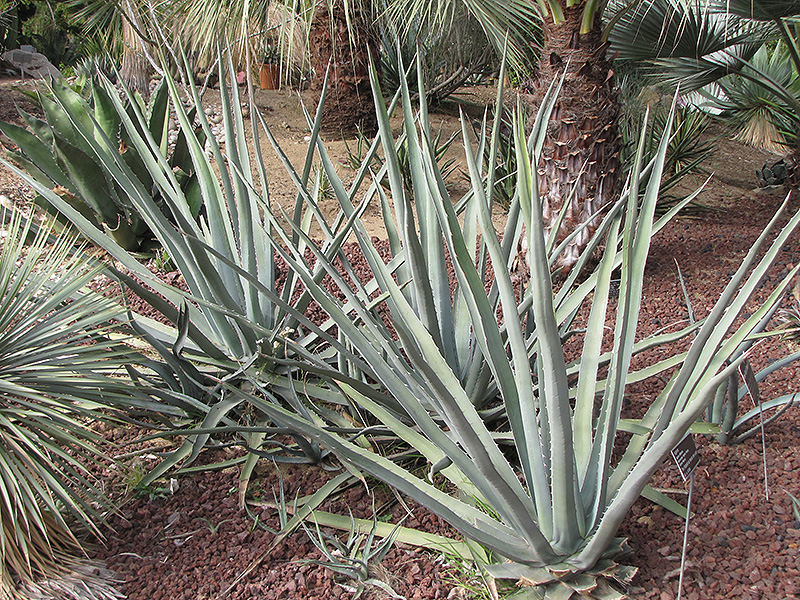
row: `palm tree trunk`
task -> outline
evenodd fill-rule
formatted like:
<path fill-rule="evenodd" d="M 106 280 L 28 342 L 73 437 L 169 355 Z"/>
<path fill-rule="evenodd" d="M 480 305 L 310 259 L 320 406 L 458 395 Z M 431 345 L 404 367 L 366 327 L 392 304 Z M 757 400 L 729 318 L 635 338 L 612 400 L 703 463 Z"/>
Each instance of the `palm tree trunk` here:
<path fill-rule="evenodd" d="M 348 132 L 358 129 L 371 136 L 377 129 L 377 119 L 372 100 L 369 77 L 369 66 L 370 54 L 378 64 L 379 45 L 372 2 L 350 2 L 346 8 L 344 0 L 320 0 L 317 4 L 315 15 L 310 27 L 311 64 L 315 72 L 313 86 L 317 93 L 321 93 L 326 71 L 328 72 L 328 87 L 321 127 L 327 131 Z M 349 11 L 349 23 L 344 11 Z"/>
<path fill-rule="evenodd" d="M 553 80 L 561 77 L 566 68 L 566 77 L 548 129 L 539 170 L 539 186 L 544 205 L 545 229 L 551 234 L 564 202 L 569 202 L 564 221 L 556 235 L 562 239 L 585 223 L 590 222 L 574 239 L 558 260 L 557 267 L 569 267 L 575 263 L 599 222 L 599 218 L 590 219 L 592 215 L 615 200 L 621 181 L 620 154 L 621 142 L 616 123 L 619 116 L 619 107 L 614 89 L 613 72 L 605 55 L 606 47 L 601 38 L 599 18 L 590 33 L 580 34 L 583 6 L 563 8 L 565 21 L 557 24 L 544 22 L 544 43 L 537 73 L 532 83 L 534 101 L 537 105 Z"/>
<path fill-rule="evenodd" d="M 122 20 L 122 33 L 123 41 L 122 60 L 120 75 L 127 86 L 133 91 L 139 92 L 144 99 L 148 101 L 150 90 L 149 85 L 151 70 L 150 65 L 144 53 L 144 46 L 145 42 L 138 33 L 135 25 L 137 21 L 133 12 L 134 8 L 127 0 L 120 5 L 123 11 Z"/>

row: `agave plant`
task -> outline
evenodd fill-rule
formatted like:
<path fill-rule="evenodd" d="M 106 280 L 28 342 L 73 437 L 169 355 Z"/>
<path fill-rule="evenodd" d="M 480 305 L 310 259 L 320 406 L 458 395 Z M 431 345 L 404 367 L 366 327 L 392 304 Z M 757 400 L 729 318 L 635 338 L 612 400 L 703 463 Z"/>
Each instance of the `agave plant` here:
<path fill-rule="evenodd" d="M 346 541 L 342 541 L 333 535 L 325 534 L 316 522 L 314 533 L 303 524 L 303 529 L 311 541 L 324 558 L 319 560 L 307 560 L 302 562 L 325 567 L 341 577 L 352 581 L 338 583 L 345 589 L 353 593 L 353 599 L 357 600 L 369 588 L 378 588 L 388 597 L 399 600 L 406 600 L 394 591 L 389 584 L 380 578 L 381 563 L 393 546 L 399 530 L 396 526 L 389 535 L 379 540 L 377 534 L 378 520 L 373 514 L 372 528 L 367 532 L 358 531 L 356 519 L 350 514 L 350 526 Z"/>
<path fill-rule="evenodd" d="M 304 348 L 311 349 L 329 335 L 322 329 L 315 332 L 301 315 L 312 299 L 306 292 L 294 299 L 298 280 L 291 269 L 282 290 L 275 289 L 276 274 L 270 238 L 283 225 L 261 221 L 260 212 L 269 208 L 268 190 L 258 142 L 258 131 L 254 129 L 255 153 L 252 157 L 244 141 L 244 124 L 237 89 L 228 90 L 223 80 L 226 157 L 214 138 L 201 110 L 185 111 L 175 84 L 168 75 L 166 81 L 202 195 L 207 216 L 198 224 L 188 212 L 185 192 L 145 125 L 147 117 L 139 111 L 125 111 L 125 102 L 110 94 L 111 82 L 103 81 L 123 129 L 166 205 L 161 207 L 117 153 L 113 141 L 86 124 L 66 101 L 59 105 L 85 142 L 99 158 L 98 170 L 124 192 L 142 216 L 187 282 L 188 294 L 160 280 L 61 197 L 37 183 L 36 188 L 87 236 L 114 256 L 132 275 L 118 273 L 127 285 L 176 324 L 168 331 L 145 319 L 135 318 L 134 323 L 179 375 L 171 378 L 180 397 L 178 404 L 202 420 L 202 426 L 185 445 L 145 479 L 146 484 L 184 460 L 191 461 L 214 432 L 235 426 L 246 411 L 244 402 L 216 397 L 207 390 L 221 376 L 229 383 L 249 372 L 270 385 L 269 398 L 286 402 L 309 418 L 312 414 L 297 397 L 294 371 L 305 369 L 298 362 L 291 367 L 276 366 L 272 359 L 286 358 L 283 337 L 291 335 L 302 339 Z M 310 184 L 311 162 L 318 138 L 320 108 L 312 125 L 312 141 L 302 174 L 296 173 L 275 144 L 298 186 L 298 205 L 290 220 L 298 230 L 291 239 L 297 243 L 315 218 L 326 236 L 326 256 L 349 263 L 339 249 L 349 234 L 357 204 L 363 207 L 375 197 L 381 202 L 390 234 L 394 268 L 404 279 L 417 269 L 419 285 L 408 288 L 409 300 L 438 324 L 443 351 L 464 380 L 476 406 L 482 407 L 497 397 L 492 375 L 474 339 L 459 296 L 451 297 L 443 247 L 430 246 L 425 240 L 441 239 L 440 227 L 427 196 L 414 198 L 418 211 L 409 210 L 410 202 L 400 165 L 405 146 L 402 139 L 396 143 L 383 132 L 387 158 L 376 177 L 381 181 L 388 172 L 395 205 L 394 211 L 380 186 L 371 185 L 365 200 L 357 200 L 360 182 L 365 178 L 379 143 L 373 143 L 351 189 L 346 189 L 330 167 L 325 171 L 345 212 L 334 227 L 325 222 L 316 204 L 321 188 Z M 246 480 L 265 444 L 274 443 L 278 452 L 265 454 L 277 459 L 287 448 L 271 436 L 289 433 L 280 423 L 267 423 L 256 418 L 245 435 L 247 447 L 254 450 L 242 474 Z M 330 360 L 342 371 L 363 379 L 373 376 L 369 364 L 334 356 Z M 521 228 L 516 207 L 504 245 L 508 265 L 512 264 Z M 297 438 L 298 448 L 291 460 L 319 460 L 326 454 L 316 445 Z M 474 233 L 477 227 L 474 200 L 466 216 Z M 360 294 L 366 299 L 375 289 L 375 282 L 366 281 Z M 318 390 L 325 401 L 345 402 L 326 391 Z M 191 112 L 198 114 L 201 131 L 196 136 Z M 320 262 L 314 275 L 320 282 L 326 271 Z M 486 249 L 474 238 L 474 249 L 485 257 Z M 201 149 L 206 137 L 211 148 L 210 159 Z M 338 418 L 340 427 L 348 422 L 331 411 L 326 418 Z M 495 290 L 491 299 L 497 307 L 500 298 Z M 428 123 L 424 102 L 421 122 Z M 482 275 L 488 284 L 489 272 L 483 267 Z M 481 144 L 487 144 L 485 125 Z M 200 365 L 201 373 L 186 359 Z M 201 104 L 194 89 L 196 108 Z M 140 283 L 145 281 L 159 296 Z M 175 351 L 168 348 L 178 339 Z M 416 154 L 405 163 L 420 159 Z M 268 127 L 265 134 L 274 142 Z M 315 389 L 306 383 L 302 390 Z"/>
<path fill-rule="evenodd" d="M 800 213 L 794 215 L 759 261 L 757 255 L 779 216 L 766 229 L 702 324 L 689 351 L 663 360 L 656 368 L 678 367 L 629 439 L 620 460 L 612 460 L 612 447 L 620 441 L 622 401 L 627 382 L 639 376 L 631 371 L 646 259 L 654 226 L 654 213 L 670 130 L 668 125 L 646 179 L 642 177 L 643 133 L 623 204 L 616 205 L 601 222 L 607 244 L 600 263 L 584 284 L 553 289 L 536 174 L 541 145 L 556 90 L 552 90 L 528 140 L 518 118 L 514 130 L 519 176 L 516 198 L 530 241 L 531 280 L 520 304 L 507 265 L 508 257 L 494 227 L 480 172 L 480 153 L 465 152 L 475 195 L 464 214 L 475 213 L 475 227 L 463 225 L 454 206 L 442 192 L 441 178 L 431 151 L 431 138 L 424 121 L 409 139 L 415 197 L 429 202 L 417 208 L 439 223 L 441 238 L 424 238 L 428 247 L 443 245 L 451 257 L 470 331 L 494 378 L 511 430 L 499 436 L 486 425 L 438 338 L 437 312 L 421 310 L 407 290 L 420 284 L 416 271 L 404 274 L 384 265 L 357 225 L 353 228 L 371 265 L 390 319 L 391 329 L 308 236 L 296 228 L 303 245 L 295 244 L 287 233 L 276 247 L 338 327 L 342 341 L 336 351 L 366 361 L 379 386 L 328 369 L 327 376 L 365 413 L 420 452 L 432 465 L 423 479 L 354 440 L 236 388 L 230 391 L 334 451 L 343 462 L 375 476 L 412 497 L 505 561 L 485 567 L 494 576 L 541 587 L 550 598 L 609 593 L 609 580 L 627 581 L 633 573 L 611 560 L 624 545 L 616 537 L 620 523 L 660 464 L 712 401 L 716 391 L 742 360 L 735 355 L 776 309 L 789 283 L 788 278 L 740 325 L 737 320 L 785 241 L 800 222 Z M 579 364 L 566 364 L 562 342 L 564 315 L 573 313 L 587 297 L 586 288 L 594 291 Z M 621 281 L 612 348 L 606 375 L 599 375 L 613 270 L 619 268 Z M 300 249 L 310 248 L 331 277 L 344 301 L 316 282 Z M 479 235 L 494 273 L 494 286 L 487 292 L 473 240 Z M 433 482 L 443 475 L 460 493 L 455 498 Z M 389 141 L 389 122 L 378 105 L 380 136 Z M 403 87 L 404 114 L 413 115 L 408 89 Z M 400 176 L 390 157 L 387 161 L 390 181 Z M 327 365 L 306 354 L 322 374 Z M 514 446 L 514 459 L 501 446 L 502 442 Z M 409 264 L 415 264 L 411 248 L 404 250 Z M 403 410 L 397 411 L 387 401 L 387 395 Z M 399 180 L 392 188 L 403 199 Z"/>
<path fill-rule="evenodd" d="M 479 278 L 489 292 L 491 314 L 501 311 L 501 295 L 489 261 L 486 241 L 479 234 L 478 202 L 485 201 L 491 209 L 498 194 L 497 172 L 501 164 L 498 159 L 482 160 L 472 179 L 469 192 L 461 199 L 451 198 L 444 181 L 450 166 L 439 164 L 440 151 L 439 134 L 431 131 L 426 97 L 421 98 L 417 114 L 408 103 L 403 107 L 404 129 L 397 141 L 386 124 L 393 107 L 384 104 L 377 81 L 373 81 L 375 105 L 383 126 L 378 133 L 386 155 L 374 179 L 390 192 L 390 196 L 373 184 L 368 191 L 367 198 L 374 194 L 379 197 L 389 242 L 392 268 L 399 280 L 408 282 L 402 293 L 431 333 L 451 369 L 456 375 L 485 420 L 491 421 L 503 416 L 503 406 L 495 403 L 498 393 L 495 376 L 476 337 L 465 299 L 462 280 L 451 281 L 448 272 L 448 250 L 442 242 L 444 234 L 440 220 L 436 218 L 436 207 L 440 202 L 455 205 Z M 523 226 L 520 202 L 512 193 L 501 248 L 505 271 L 515 271 Z M 478 152 L 481 157 L 496 157 L 501 146 L 503 121 L 503 88 L 501 84 L 496 101 L 498 115 L 490 132 L 485 118 L 477 131 Z M 347 194 L 325 152 L 324 146 L 318 143 L 327 175 L 336 196 L 351 218 L 355 213 Z M 559 324 L 563 331 L 569 331 L 577 296 L 590 294 L 590 282 L 575 296 L 560 295 L 558 301 Z M 437 185 L 423 185 L 420 140 L 417 125 L 428 142 L 427 150 L 436 164 Z M 587 255 L 567 278 L 568 285 L 573 285 L 588 256 L 602 240 L 602 231 L 592 238 Z M 555 263 L 570 238 L 556 246 L 556 237 L 550 236 L 546 248 L 549 263 Z M 372 263 L 375 250 L 366 235 L 358 237 L 364 254 L 374 270 L 381 270 Z M 521 295 L 517 311 L 521 316 L 530 314 L 530 302 Z M 424 89 L 424 69 L 418 65 L 417 76 L 419 89 Z M 514 184 L 516 173 L 503 173 L 506 187 Z M 375 379 L 374 373 L 368 370 L 365 379 Z M 464 128 L 461 133 L 466 136 L 471 128 Z M 493 410 L 482 410 L 493 404 Z M 375 282 L 364 281 L 365 287 Z M 301 195 L 311 197 L 306 190 Z"/>
<path fill-rule="evenodd" d="M 100 438 L 90 427 L 92 422 L 113 420 L 120 408 L 146 407 L 146 403 L 123 376 L 125 365 L 138 359 L 121 341 L 129 334 L 109 321 L 125 317 L 117 305 L 85 287 L 103 268 L 82 258 L 73 235 L 54 234 L 52 225 L 36 229 L 30 221 L 4 211 L 2 216 L 5 232 L 0 255 L 0 497 L 0 595 L 5 598 L 44 597 L 35 594 L 64 594 L 57 597 L 71 598 L 84 585 L 100 598 L 120 597 L 105 578 L 109 574 L 85 560 L 80 531 L 87 530 L 99 536 L 99 526 L 111 506 L 86 466 L 108 462 L 98 444 Z"/>
<path fill-rule="evenodd" d="M 456 207 L 448 196 L 436 161 L 424 109 L 417 129 L 407 85 L 401 91 L 415 203 L 413 208 L 404 188 L 385 107 L 373 72 L 374 91 L 394 209 L 381 191 L 379 172 L 363 202 L 354 194 L 368 167 L 359 172 L 352 188 L 345 189 L 314 129 L 309 155 L 315 148 L 344 214 L 334 229 L 318 216 L 316 197 L 309 189 L 310 157 L 301 175 L 289 169 L 298 190 L 298 209 L 286 220 L 270 205 L 251 173 L 239 111 L 225 111 L 227 164 L 212 141 L 213 164 L 195 149 L 209 217 L 198 228 L 175 203 L 169 206 L 182 225 L 177 233 L 151 204 L 103 139 L 96 146 L 108 155 L 107 167 L 160 229 L 163 242 L 193 292 L 183 294 L 158 281 L 65 203 L 58 206 L 90 237 L 176 304 L 189 300 L 181 336 L 184 357 L 214 362 L 233 376 L 220 380 L 221 397 L 183 452 L 189 458 L 210 434 L 240 426 L 227 416 L 238 406 L 252 406 L 261 421 L 242 428 L 252 449 L 261 444 L 269 422 L 337 453 L 348 468 L 377 476 L 434 510 L 466 535 L 512 563 L 488 567 L 494 575 L 551 585 L 551 593 L 585 591 L 597 584 L 580 575 L 596 566 L 598 573 L 614 571 L 611 564 L 598 561 L 614 547 L 618 526 L 656 468 L 704 409 L 738 362 L 726 363 L 776 306 L 786 284 L 736 329 L 735 320 L 800 217 L 796 214 L 757 265 L 758 243 L 698 331 L 690 352 L 669 358 L 643 373 L 630 372 L 632 354 L 668 338 L 635 341 L 645 260 L 651 236 L 669 217 L 652 222 L 670 129 L 647 167 L 638 152 L 624 198 L 600 221 L 591 251 L 604 239 L 606 248 L 598 268 L 580 281 L 573 271 L 557 293 L 553 293 L 549 267 L 564 246 L 545 236 L 535 176 L 549 114 L 555 103 L 555 89 L 549 94 L 529 140 L 518 118 L 513 131 L 520 177 L 506 232 L 501 241 L 491 221 L 492 165 L 483 179 L 480 152 L 466 151 L 473 191 Z M 623 425 L 620 412 L 626 383 L 671 366 L 680 368 L 637 427 L 619 464 L 611 461 L 611 450 Z M 461 342 L 479 353 L 512 430 L 499 434 L 489 429 L 467 386 L 476 373 L 463 373 L 450 358 Z M 370 435 L 391 430 L 430 461 L 430 478 L 445 476 L 462 493 L 456 498 L 371 449 Z M 302 317 L 302 306 L 268 285 L 273 252 L 283 257 L 308 294 L 326 310 L 337 334 Z M 385 207 L 397 258 L 385 265 L 358 221 L 361 212 L 376 196 Z M 354 233 L 373 271 L 374 282 L 342 277 L 334 262 L 343 239 Z M 593 298 L 580 362 L 567 365 L 561 346 L 576 312 L 589 297 Z M 508 264 L 522 225 L 532 240 L 526 254 L 533 271 L 530 283 L 517 296 Z M 132 139 L 150 162 L 168 199 L 181 199 L 152 141 L 147 135 Z M 602 347 L 612 270 L 621 269 L 620 300 L 612 349 Z M 338 411 L 311 411 L 310 404 L 344 397 L 358 410 L 344 428 Z M 443 292 L 446 278 L 437 277 L 449 253 L 458 283 L 457 298 Z M 442 343 L 442 334 L 456 325 L 443 317 L 459 312 L 457 344 Z M 324 233 L 322 245 L 309 238 L 307 225 L 316 217 Z M 331 388 L 297 378 L 318 374 L 336 383 Z M 320 284 L 327 273 L 345 300 Z M 305 261 L 306 248 L 317 256 L 314 268 Z M 510 461 L 504 445 L 516 448 L 516 458 Z M 495 274 L 487 291 L 488 264 Z M 178 322 L 176 307 L 164 304 Z M 522 481 L 512 465 L 522 465 Z M 136 123 L 123 121 L 130 132 Z"/>
<path fill-rule="evenodd" d="M 104 159 L 83 136 L 84 132 L 116 144 L 119 157 L 124 161 L 141 188 L 148 190 L 158 205 L 163 202 L 159 190 L 131 139 L 131 134 L 121 124 L 121 115 L 147 114 L 137 125 L 150 134 L 179 183 L 188 210 L 196 218 L 201 208 L 200 188 L 188 151 L 186 134 L 181 131 L 174 141 L 169 138 L 170 124 L 169 91 L 164 81 L 157 87 L 149 105 L 145 108 L 140 97 L 131 95 L 127 108 L 119 110 L 116 90 L 112 87 L 104 87 L 91 80 L 84 88 L 88 99 L 81 92 L 60 81 L 52 81 L 47 92 L 38 92 L 37 97 L 45 115 L 45 121 L 20 111 L 28 129 L 9 123 L 0 123 L 0 128 L 20 149 L 10 153 L 14 160 L 41 184 L 48 187 L 78 210 L 93 226 L 103 228 L 117 244 L 129 251 L 139 250 L 142 244 L 153 238 L 146 220 L 128 200 L 126 193 L 103 168 Z M 203 130 L 192 130 L 191 135 L 202 143 Z M 48 208 L 52 205 L 41 195 L 38 201 Z"/>

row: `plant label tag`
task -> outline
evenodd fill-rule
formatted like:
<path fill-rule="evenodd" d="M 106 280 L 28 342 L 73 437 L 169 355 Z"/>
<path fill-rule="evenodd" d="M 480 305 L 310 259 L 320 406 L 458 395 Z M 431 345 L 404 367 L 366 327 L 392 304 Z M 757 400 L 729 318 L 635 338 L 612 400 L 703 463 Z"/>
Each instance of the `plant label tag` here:
<path fill-rule="evenodd" d="M 700 457 L 692 435 L 688 432 L 685 437 L 679 442 L 671 452 L 672 456 L 678 467 L 680 474 L 684 481 L 688 480 L 700 461 Z"/>
<path fill-rule="evenodd" d="M 760 405 L 760 394 L 758 384 L 752 366 L 748 360 L 745 360 L 738 368 L 739 373 L 749 394 L 751 397 L 755 406 Z"/>

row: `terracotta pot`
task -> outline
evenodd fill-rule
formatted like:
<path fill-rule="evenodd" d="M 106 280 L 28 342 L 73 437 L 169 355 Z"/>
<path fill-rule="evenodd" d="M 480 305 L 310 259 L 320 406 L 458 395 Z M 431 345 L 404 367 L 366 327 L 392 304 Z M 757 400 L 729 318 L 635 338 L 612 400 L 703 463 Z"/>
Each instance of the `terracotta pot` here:
<path fill-rule="evenodd" d="M 265 89 L 276 90 L 280 88 L 280 70 L 279 65 L 270 63 L 261 64 L 260 79 L 260 85 L 261 89 Z"/>

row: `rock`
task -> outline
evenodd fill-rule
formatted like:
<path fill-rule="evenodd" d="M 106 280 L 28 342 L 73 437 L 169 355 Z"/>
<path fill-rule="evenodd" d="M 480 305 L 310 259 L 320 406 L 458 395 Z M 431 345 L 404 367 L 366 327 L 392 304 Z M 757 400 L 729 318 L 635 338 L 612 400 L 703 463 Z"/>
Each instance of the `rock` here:
<path fill-rule="evenodd" d="M 60 72 L 43 54 L 33 51 L 31 45 L 26 47 L 5 52 L 0 57 L 5 61 L 21 72 L 22 76 L 26 76 L 36 79 L 44 79 L 48 77 L 57 78 L 61 76 Z"/>

